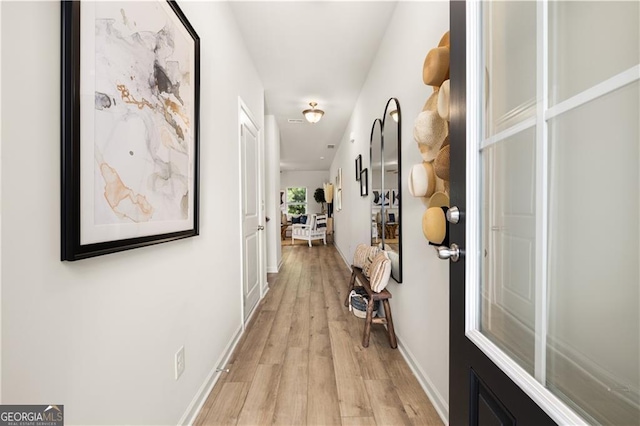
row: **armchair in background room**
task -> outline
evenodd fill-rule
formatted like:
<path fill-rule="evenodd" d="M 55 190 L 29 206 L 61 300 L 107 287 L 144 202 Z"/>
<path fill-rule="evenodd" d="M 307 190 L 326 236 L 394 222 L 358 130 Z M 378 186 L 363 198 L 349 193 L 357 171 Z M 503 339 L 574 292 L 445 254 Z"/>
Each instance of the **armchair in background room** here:
<path fill-rule="evenodd" d="M 292 228 L 292 232 L 291 236 L 293 245 L 295 239 L 307 240 L 310 248 L 313 240 L 323 240 L 323 242 L 326 246 L 327 215 L 321 214 L 312 214 L 309 218 L 306 224 L 293 223 Z"/>
<path fill-rule="evenodd" d="M 286 213 L 282 212 L 281 213 L 281 238 L 283 241 L 287 237 L 287 233 L 290 235 L 292 229 L 291 226 L 291 222 L 288 217 Z"/>

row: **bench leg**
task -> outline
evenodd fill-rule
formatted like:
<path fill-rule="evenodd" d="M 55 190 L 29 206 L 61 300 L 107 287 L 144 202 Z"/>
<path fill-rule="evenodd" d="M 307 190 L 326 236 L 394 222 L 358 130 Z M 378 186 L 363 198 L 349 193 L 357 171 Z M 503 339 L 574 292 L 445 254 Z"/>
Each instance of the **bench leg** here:
<path fill-rule="evenodd" d="M 369 346 L 370 334 L 371 327 L 373 315 L 373 311 L 374 301 L 370 300 L 367 305 L 367 309 L 364 329 L 362 345 L 365 349 Z"/>
<path fill-rule="evenodd" d="M 349 306 L 349 296 L 350 292 L 354 289 L 356 276 L 354 271 L 351 276 L 349 284 L 349 289 L 348 289 L 346 298 L 344 304 L 345 308 Z"/>
<path fill-rule="evenodd" d="M 397 348 L 397 342 L 394 328 L 393 323 L 391 311 L 388 299 L 384 299 L 383 304 L 384 310 L 387 323 L 387 328 L 390 345 L 393 349 Z"/>

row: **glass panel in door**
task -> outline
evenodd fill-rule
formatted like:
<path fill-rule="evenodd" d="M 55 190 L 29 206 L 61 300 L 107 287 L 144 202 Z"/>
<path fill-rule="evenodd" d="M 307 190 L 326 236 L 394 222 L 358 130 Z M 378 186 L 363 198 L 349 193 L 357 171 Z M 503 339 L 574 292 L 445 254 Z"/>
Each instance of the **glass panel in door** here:
<path fill-rule="evenodd" d="M 640 61 L 640 35 L 638 31 L 638 20 L 640 16 L 640 1 L 551 1 L 549 5 L 549 88 L 550 107 L 637 65 Z"/>
<path fill-rule="evenodd" d="M 480 155 L 479 285 L 474 326 L 511 359 L 499 366 L 506 372 L 515 363 L 529 374 L 525 388 L 535 379 L 543 387 L 547 400 L 555 395 L 590 424 L 640 425 L 640 2 L 482 2 L 482 65 L 476 70 L 485 85 L 479 95 L 482 108 Z"/>
<path fill-rule="evenodd" d="M 484 136 L 489 137 L 536 115 L 536 1 L 494 1 L 482 3 L 483 11 L 483 52 L 485 64 L 484 74 L 486 114 Z"/>
<path fill-rule="evenodd" d="M 480 331 L 507 353 L 532 375 L 534 371 L 535 349 L 535 259 L 536 203 L 535 168 L 536 134 L 533 127 L 482 150 L 483 188 L 482 198 L 483 236 L 483 251 L 481 291 L 481 310 Z"/>
<path fill-rule="evenodd" d="M 640 85 L 636 82 L 552 119 L 549 123 L 550 144 L 549 257 L 549 321 L 547 343 L 547 386 L 593 423 L 624 425 L 640 424 L 640 248 L 640 124 Z"/>

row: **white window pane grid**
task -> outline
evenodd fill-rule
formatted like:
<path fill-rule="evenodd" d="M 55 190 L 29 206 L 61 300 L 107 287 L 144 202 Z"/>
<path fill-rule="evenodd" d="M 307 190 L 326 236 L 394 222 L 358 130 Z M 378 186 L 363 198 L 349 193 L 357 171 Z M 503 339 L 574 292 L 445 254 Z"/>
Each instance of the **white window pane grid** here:
<path fill-rule="evenodd" d="M 553 32 L 548 30 L 548 19 L 547 4 L 539 4 L 537 29 L 544 29 L 544 34 L 538 34 L 537 67 L 537 100 L 532 103 L 537 111 L 536 115 L 514 114 L 515 120 L 503 120 L 502 125 L 496 123 L 492 116 L 495 110 L 491 104 L 490 86 L 486 66 L 482 65 L 477 68 L 479 72 L 476 81 L 480 93 L 487 94 L 489 99 L 479 100 L 480 108 L 480 133 L 486 137 L 477 143 L 483 183 L 490 182 L 492 177 L 487 174 L 487 167 L 495 167 L 495 150 L 510 150 L 504 147 L 522 139 L 523 134 L 534 132 L 536 136 L 536 148 L 533 155 L 539 159 L 551 156 L 547 151 L 553 122 L 561 120 L 583 106 L 589 108 L 601 98 L 634 83 L 636 98 L 640 93 L 636 81 L 640 79 L 640 67 L 637 63 L 616 75 L 610 76 L 611 72 L 602 74 L 608 77 L 605 81 L 594 80 L 591 86 L 584 87 L 583 91 L 565 91 L 572 96 L 558 96 L 558 83 L 550 90 L 548 80 L 551 76 L 549 70 L 559 62 L 550 60 L 548 36 L 559 30 L 555 27 Z M 632 420 L 632 424 L 640 424 L 640 400 L 637 390 L 640 386 L 637 380 L 631 379 L 632 385 L 614 382 L 612 387 L 603 387 L 609 396 L 608 401 L 618 401 L 616 408 L 624 414 L 617 416 L 607 412 L 592 416 L 592 407 L 602 401 L 593 396 L 585 398 L 585 392 L 577 392 L 557 385 L 568 384 L 558 380 L 557 374 L 562 364 L 558 362 L 557 349 L 554 357 L 552 353 L 555 336 L 547 336 L 547 327 L 551 327 L 552 332 L 556 331 L 553 323 L 554 317 L 546 311 L 553 308 L 553 294 L 547 295 L 549 279 L 555 271 L 547 271 L 547 262 L 559 257 L 557 252 L 547 253 L 548 246 L 553 246 L 553 241 L 547 242 L 547 234 L 552 240 L 553 232 L 547 229 L 547 220 L 552 222 L 550 226 L 554 226 L 553 210 L 558 206 L 546 204 L 553 194 L 546 193 L 553 190 L 553 170 L 547 170 L 547 162 L 543 160 L 544 165 L 538 165 L 536 172 L 545 176 L 537 176 L 535 180 L 543 185 L 538 190 L 537 201 L 543 200 L 538 215 L 536 227 L 536 235 L 544 234 L 541 240 L 545 248 L 536 250 L 536 271 L 545 273 L 538 280 L 538 298 L 545 301 L 543 309 L 538 308 L 538 318 L 530 335 L 541 341 L 536 342 L 537 351 L 535 365 L 535 375 L 541 383 L 562 399 L 588 421 L 610 423 L 620 419 Z M 528 357 L 522 357 L 522 353 L 513 350 L 513 342 L 509 345 L 498 339 L 487 328 L 483 329 L 488 318 L 489 307 L 486 302 L 489 297 L 495 297 L 495 286 L 480 286 L 475 297 L 477 309 L 473 309 L 475 319 L 467 323 L 472 326 L 469 335 L 473 335 L 472 329 L 479 330 L 530 374 L 534 375 Z M 481 265 L 477 269 L 482 281 L 496 280 L 496 275 L 505 271 L 498 272 L 495 266 L 488 265 L 483 259 L 484 247 L 479 245 L 477 262 Z M 479 220 L 480 241 L 491 241 L 491 221 L 488 217 L 486 202 L 481 198 L 480 203 L 475 204 L 484 211 Z M 640 284 L 639 279 L 634 279 L 631 284 L 637 297 L 630 294 L 636 313 L 629 318 L 633 329 L 640 327 L 639 311 L 640 299 L 637 295 Z M 632 353 L 629 359 L 635 359 L 635 371 L 640 369 L 638 353 L 640 349 L 639 336 L 636 332 L 636 339 L 631 338 L 629 343 Z M 495 188 L 483 188 L 481 185 L 480 196 L 485 189 L 487 195 L 493 196 L 496 192 Z M 636 178 L 633 183 L 637 196 L 640 183 Z M 484 24 L 492 20 L 486 14 L 482 13 Z M 637 247 L 640 235 L 636 231 L 634 242 Z M 637 171 L 640 160 L 637 155 L 634 159 Z M 636 127 L 640 117 L 640 112 L 636 112 L 635 119 Z M 638 223 L 638 211 L 631 219 Z M 487 52 L 481 55 L 480 61 L 486 60 Z M 636 149 L 640 141 L 636 137 L 635 143 Z M 552 375 L 547 382 L 547 371 Z M 617 327 L 623 327 L 625 323 L 618 323 Z M 554 95 L 554 105 L 549 105 Z M 550 409 L 546 411 L 551 414 L 554 410 Z M 566 418 L 559 415 L 556 419 Z M 606 126 L 606 121 L 599 125 Z M 570 383 L 574 388 L 577 383 Z"/>

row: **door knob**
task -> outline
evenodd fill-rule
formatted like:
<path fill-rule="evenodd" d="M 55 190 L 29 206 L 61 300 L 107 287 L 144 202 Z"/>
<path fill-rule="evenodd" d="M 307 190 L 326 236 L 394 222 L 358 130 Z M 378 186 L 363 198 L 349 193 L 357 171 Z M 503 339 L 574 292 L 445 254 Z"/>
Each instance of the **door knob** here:
<path fill-rule="evenodd" d="M 264 226 L 260 225 L 257 227 L 258 232 L 259 231 L 264 230 Z"/>
<path fill-rule="evenodd" d="M 451 247 L 441 246 L 437 247 L 438 257 L 443 260 L 449 259 L 453 262 L 457 262 L 460 259 L 461 253 L 460 249 L 458 245 L 452 242 Z"/>
<path fill-rule="evenodd" d="M 446 213 L 446 217 L 449 223 L 454 224 L 455 224 L 459 223 L 461 215 L 461 213 L 458 207 L 457 206 L 453 206 L 448 209 Z"/>

